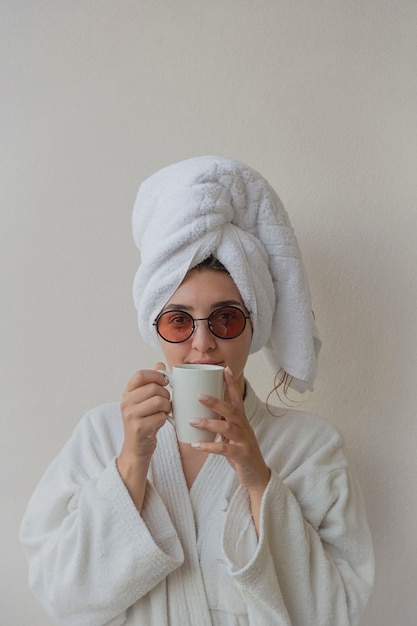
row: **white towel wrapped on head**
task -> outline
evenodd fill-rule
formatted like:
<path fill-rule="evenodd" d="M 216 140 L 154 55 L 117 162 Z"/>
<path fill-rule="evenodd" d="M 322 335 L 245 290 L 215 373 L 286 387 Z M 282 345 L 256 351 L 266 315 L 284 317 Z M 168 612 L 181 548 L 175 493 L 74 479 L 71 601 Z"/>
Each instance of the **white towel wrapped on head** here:
<path fill-rule="evenodd" d="M 211 255 L 215 256 L 227 269 L 234 281 L 251 316 L 253 328 L 252 353 L 264 348 L 266 358 L 276 372 L 281 368 L 295 379 L 293 386 L 300 391 L 312 387 L 316 373 L 316 360 L 319 344 L 311 309 L 311 298 L 304 268 L 297 242 L 286 212 L 278 196 L 266 180 L 257 172 L 242 163 L 218 156 L 205 156 L 190 159 L 165 167 L 143 182 L 139 189 L 134 207 L 132 224 L 134 240 L 141 253 L 141 263 L 135 277 L 133 288 L 134 301 L 137 309 L 139 328 L 144 339 L 153 347 L 160 347 L 153 321 L 182 282 L 188 271 Z"/>

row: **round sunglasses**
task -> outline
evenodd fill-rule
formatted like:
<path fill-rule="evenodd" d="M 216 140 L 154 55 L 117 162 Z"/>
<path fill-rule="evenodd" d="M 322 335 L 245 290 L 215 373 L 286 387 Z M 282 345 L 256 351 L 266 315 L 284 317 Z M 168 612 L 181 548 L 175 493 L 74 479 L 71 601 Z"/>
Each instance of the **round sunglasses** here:
<path fill-rule="evenodd" d="M 208 317 L 204 318 L 194 318 L 187 312 L 180 310 L 171 310 L 163 311 L 156 319 L 153 324 L 156 328 L 158 335 L 164 340 L 170 343 L 181 343 L 186 341 L 191 338 L 196 328 L 196 322 L 201 321 L 206 321 L 209 330 L 216 338 L 228 340 L 233 339 L 241 335 L 245 329 L 247 321 L 251 315 L 246 315 L 240 308 L 231 305 L 217 308 L 212 311 Z"/>

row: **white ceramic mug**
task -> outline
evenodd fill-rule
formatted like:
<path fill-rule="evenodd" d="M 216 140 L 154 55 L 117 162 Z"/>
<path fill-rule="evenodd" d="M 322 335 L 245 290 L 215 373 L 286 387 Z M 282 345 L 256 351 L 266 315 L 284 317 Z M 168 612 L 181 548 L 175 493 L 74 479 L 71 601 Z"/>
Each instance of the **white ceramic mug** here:
<path fill-rule="evenodd" d="M 167 417 L 176 429 L 178 440 L 185 443 L 194 443 L 200 441 L 214 441 L 215 433 L 196 428 L 189 424 L 189 420 L 204 418 L 219 419 L 219 415 L 198 401 L 198 395 L 209 395 L 223 400 L 224 394 L 224 380 L 223 376 L 224 368 L 216 365 L 202 364 L 187 364 L 174 366 L 172 371 L 158 370 L 168 378 L 172 391 L 172 416 Z"/>

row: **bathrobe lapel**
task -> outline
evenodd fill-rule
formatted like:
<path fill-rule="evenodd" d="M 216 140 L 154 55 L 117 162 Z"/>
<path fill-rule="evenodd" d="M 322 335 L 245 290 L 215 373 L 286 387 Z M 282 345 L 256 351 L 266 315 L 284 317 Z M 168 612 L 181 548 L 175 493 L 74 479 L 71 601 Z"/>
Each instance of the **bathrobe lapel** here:
<path fill-rule="evenodd" d="M 166 424 L 159 432 L 158 437 L 159 442 L 152 461 L 151 470 L 151 478 L 167 509 L 176 530 L 184 552 L 184 564 L 169 575 L 167 581 L 167 591 L 169 599 L 169 609 L 170 623 L 181 624 L 199 624 L 199 626 L 211 626 L 210 613 L 203 581 L 199 565 L 196 528 L 190 496 L 183 472 L 175 432 L 170 424 Z"/>

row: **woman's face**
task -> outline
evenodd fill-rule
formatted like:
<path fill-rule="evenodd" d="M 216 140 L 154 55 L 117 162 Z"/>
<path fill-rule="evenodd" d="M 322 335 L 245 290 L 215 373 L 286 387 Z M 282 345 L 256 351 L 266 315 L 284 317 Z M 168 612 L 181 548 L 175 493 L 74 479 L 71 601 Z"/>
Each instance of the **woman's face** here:
<path fill-rule="evenodd" d="M 241 336 L 227 340 L 216 338 L 209 330 L 206 321 L 198 321 L 193 335 L 183 343 L 170 343 L 159 338 L 164 355 L 169 368 L 179 364 L 202 363 L 217 364 L 231 369 L 243 394 L 244 380 L 243 373 L 250 349 L 252 334 L 252 326 L 249 319 Z M 191 270 L 182 283 L 167 303 L 163 310 L 167 310 L 172 307 L 179 308 L 191 314 L 193 318 L 206 318 L 215 308 L 226 304 L 238 306 L 246 314 L 248 313 L 235 283 L 227 272 L 209 269 Z"/>

